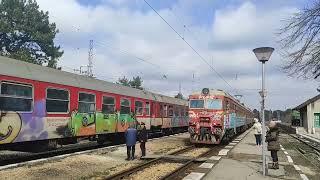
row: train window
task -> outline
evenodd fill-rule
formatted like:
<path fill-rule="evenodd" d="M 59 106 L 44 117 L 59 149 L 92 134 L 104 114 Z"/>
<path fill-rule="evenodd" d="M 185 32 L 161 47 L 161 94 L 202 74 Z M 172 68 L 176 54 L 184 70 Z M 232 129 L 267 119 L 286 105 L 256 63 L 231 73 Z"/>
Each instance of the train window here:
<path fill-rule="evenodd" d="M 143 102 L 139 101 L 135 101 L 135 111 L 136 115 L 142 115 L 143 113 Z"/>
<path fill-rule="evenodd" d="M 102 112 L 106 114 L 111 114 L 115 112 L 115 99 L 113 97 L 109 97 L 103 96 L 102 108 Z"/>
<path fill-rule="evenodd" d="M 146 115 L 150 115 L 150 103 L 148 102 L 146 102 L 145 111 Z"/>
<path fill-rule="evenodd" d="M 48 112 L 63 113 L 67 113 L 69 110 L 69 93 L 67 90 L 63 90 L 59 89 L 48 88 L 47 90 L 46 103 L 46 111 Z"/>
<path fill-rule="evenodd" d="M 9 111 L 17 111 L 28 112 L 32 111 L 32 104 L 33 100 L 32 91 L 32 86 L 19 84 L 9 83 L 3 82 L 1 83 L 0 104 L 0 110 Z"/>
<path fill-rule="evenodd" d="M 163 117 L 167 117 L 168 115 L 168 107 L 169 106 L 165 105 L 163 107 Z"/>
<path fill-rule="evenodd" d="M 226 101 L 226 110 L 230 110 L 230 105 L 229 101 Z"/>
<path fill-rule="evenodd" d="M 160 108 L 159 114 L 162 118 L 164 114 L 163 113 L 163 105 L 160 104 L 159 106 Z"/>
<path fill-rule="evenodd" d="M 220 99 L 208 99 L 207 102 L 207 108 L 209 109 L 218 110 L 222 109 L 222 100 Z"/>
<path fill-rule="evenodd" d="M 173 106 L 169 106 L 169 110 L 168 115 L 170 117 L 172 117 L 174 113 Z"/>
<path fill-rule="evenodd" d="M 121 99 L 121 103 L 120 114 L 130 114 L 130 101 L 127 99 Z"/>
<path fill-rule="evenodd" d="M 204 100 L 191 99 L 190 102 L 190 108 L 204 108 Z"/>
<path fill-rule="evenodd" d="M 174 109 L 174 115 L 175 117 L 179 117 L 179 107 L 176 106 Z"/>
<path fill-rule="evenodd" d="M 83 93 L 79 93 L 79 106 L 78 111 L 81 113 L 86 113 L 95 111 L 95 95 L 93 94 Z"/>
<path fill-rule="evenodd" d="M 180 111 L 180 117 L 183 117 L 185 113 L 185 109 L 181 108 Z"/>

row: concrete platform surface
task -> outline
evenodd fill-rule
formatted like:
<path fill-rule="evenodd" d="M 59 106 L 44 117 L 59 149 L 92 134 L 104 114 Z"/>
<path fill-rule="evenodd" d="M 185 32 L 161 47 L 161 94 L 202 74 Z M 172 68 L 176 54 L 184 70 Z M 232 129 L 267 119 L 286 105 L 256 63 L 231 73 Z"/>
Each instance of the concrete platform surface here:
<path fill-rule="evenodd" d="M 255 145 L 254 131 L 251 130 L 228 154 L 227 156 L 223 156 L 220 160 L 203 179 L 208 180 L 214 179 L 225 180 L 248 180 L 271 179 L 301 179 L 299 174 L 294 170 L 293 166 L 288 163 L 287 157 L 282 151 L 278 151 L 279 161 L 280 166 L 278 170 L 268 169 L 268 176 L 262 176 L 262 162 L 261 164 L 262 157 L 262 148 Z M 267 158 L 271 164 L 270 152 L 267 150 Z"/>

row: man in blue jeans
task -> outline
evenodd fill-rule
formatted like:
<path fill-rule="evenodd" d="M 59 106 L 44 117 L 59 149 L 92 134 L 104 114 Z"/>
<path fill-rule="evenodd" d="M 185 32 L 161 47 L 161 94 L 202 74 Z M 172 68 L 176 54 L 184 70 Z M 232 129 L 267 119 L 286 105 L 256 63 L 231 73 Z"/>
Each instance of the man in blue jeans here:
<path fill-rule="evenodd" d="M 134 124 L 130 124 L 128 129 L 126 130 L 125 134 L 127 150 L 127 159 L 125 160 L 131 160 L 129 159 L 133 160 L 134 158 L 135 151 L 135 147 L 137 135 L 137 131 Z"/>

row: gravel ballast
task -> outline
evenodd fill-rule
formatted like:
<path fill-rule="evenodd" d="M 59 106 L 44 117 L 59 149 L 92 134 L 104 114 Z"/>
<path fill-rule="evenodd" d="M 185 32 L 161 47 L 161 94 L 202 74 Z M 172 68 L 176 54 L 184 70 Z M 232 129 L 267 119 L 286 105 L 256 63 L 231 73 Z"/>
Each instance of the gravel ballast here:
<path fill-rule="evenodd" d="M 106 177 L 138 165 L 144 162 L 140 160 L 126 161 L 126 147 L 123 146 L 95 152 L 94 153 L 77 155 L 72 156 L 61 159 L 37 164 L 30 166 L 23 166 L 12 169 L 7 169 L 0 171 L 0 175 L 1 179 L 100 179 L 100 177 Z M 147 155 L 158 154 L 156 155 L 166 154 L 184 148 L 189 139 L 188 133 L 175 136 L 167 137 L 147 142 L 146 146 L 147 148 Z M 136 157 L 140 156 L 140 148 L 138 143 L 136 146 Z"/>

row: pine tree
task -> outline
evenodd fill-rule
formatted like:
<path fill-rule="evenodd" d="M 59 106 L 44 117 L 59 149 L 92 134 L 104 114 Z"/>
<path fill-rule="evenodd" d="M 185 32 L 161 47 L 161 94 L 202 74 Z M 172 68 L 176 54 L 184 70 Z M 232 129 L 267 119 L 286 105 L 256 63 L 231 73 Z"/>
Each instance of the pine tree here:
<path fill-rule="evenodd" d="M 5 56 L 32 63 L 42 65 L 46 65 L 49 67 L 56 68 L 57 64 L 58 58 L 62 56 L 63 52 L 60 48 L 60 46 L 55 46 L 54 41 L 53 41 L 58 31 L 55 23 L 49 23 L 49 13 L 47 12 L 40 11 L 38 5 L 35 0 L 0 0 L 0 55 Z"/>

